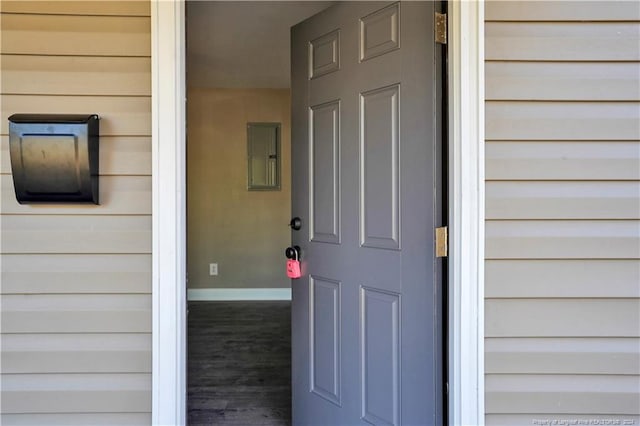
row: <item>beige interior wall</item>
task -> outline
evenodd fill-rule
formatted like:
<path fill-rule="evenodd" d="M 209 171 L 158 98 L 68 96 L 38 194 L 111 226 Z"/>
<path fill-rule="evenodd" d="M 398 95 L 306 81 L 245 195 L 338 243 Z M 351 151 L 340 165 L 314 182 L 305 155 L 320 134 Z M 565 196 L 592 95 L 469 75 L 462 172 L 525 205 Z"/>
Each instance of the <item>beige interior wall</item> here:
<path fill-rule="evenodd" d="M 636 425 L 640 423 L 640 48 L 640 3 L 611 1 L 593 2 L 560 1 L 544 2 L 494 2 L 486 2 L 485 52 L 486 56 L 486 202 L 485 324 L 486 420 L 487 425 L 598 424 Z"/>
<path fill-rule="evenodd" d="M 120 425 L 151 424 L 151 74 L 150 9 L 148 1 L 32 2 L 0 2 L 1 53 L 0 194 L 1 330 L 0 423 L 4 425 Z M 9 153 L 8 116 L 15 113 L 94 113 L 100 115 L 100 205 L 18 204 L 15 198 Z"/>
<path fill-rule="evenodd" d="M 290 89 L 217 89 L 189 88 L 188 93 L 187 131 L 188 183 L 188 246 L 187 263 L 189 288 L 285 288 L 291 285 L 284 268 L 284 250 L 290 243 L 290 230 L 287 225 L 290 219 L 291 184 L 290 175 Z M 280 191 L 247 191 L 247 126 L 248 122 L 278 122 L 282 124 L 281 150 L 282 183 Z M 218 262 L 219 276 L 209 276 L 209 263 Z"/>

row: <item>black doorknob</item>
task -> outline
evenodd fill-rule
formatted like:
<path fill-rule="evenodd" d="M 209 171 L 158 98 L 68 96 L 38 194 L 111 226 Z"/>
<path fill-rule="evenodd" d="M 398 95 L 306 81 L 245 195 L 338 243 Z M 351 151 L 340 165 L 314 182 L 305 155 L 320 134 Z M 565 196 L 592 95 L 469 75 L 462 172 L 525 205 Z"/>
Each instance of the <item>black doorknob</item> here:
<path fill-rule="evenodd" d="M 294 230 L 300 230 L 302 225 L 302 221 L 299 217 L 295 217 L 291 219 L 289 226 Z"/>
<path fill-rule="evenodd" d="M 291 247 L 287 247 L 285 250 L 285 257 L 289 259 L 300 260 L 300 254 L 301 250 L 299 246 L 295 246 Z"/>

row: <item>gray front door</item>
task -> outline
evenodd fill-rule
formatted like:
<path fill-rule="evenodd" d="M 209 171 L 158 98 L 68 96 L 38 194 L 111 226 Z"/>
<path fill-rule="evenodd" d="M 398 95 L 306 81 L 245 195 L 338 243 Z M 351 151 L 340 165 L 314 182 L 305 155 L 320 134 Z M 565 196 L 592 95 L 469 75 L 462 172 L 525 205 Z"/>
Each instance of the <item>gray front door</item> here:
<path fill-rule="evenodd" d="M 292 243 L 301 247 L 302 277 L 292 281 L 293 425 L 354 425 L 359 424 L 404 425 L 433 425 L 442 424 L 442 325 L 441 262 L 434 256 L 434 228 L 441 223 L 441 192 L 441 54 L 433 38 L 434 2 L 383 3 L 341 2 L 292 28 L 292 77 L 293 215 L 302 218 L 302 229 L 292 231 Z"/>

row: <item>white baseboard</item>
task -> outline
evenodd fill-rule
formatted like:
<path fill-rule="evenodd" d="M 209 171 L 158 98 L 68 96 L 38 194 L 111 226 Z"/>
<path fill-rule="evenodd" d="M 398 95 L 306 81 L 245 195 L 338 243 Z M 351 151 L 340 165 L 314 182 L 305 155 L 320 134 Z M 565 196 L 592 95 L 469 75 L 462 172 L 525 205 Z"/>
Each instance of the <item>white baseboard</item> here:
<path fill-rule="evenodd" d="M 291 288 L 240 288 L 236 289 L 232 288 L 210 288 L 206 289 L 187 289 L 187 301 L 251 301 L 274 300 L 291 300 Z"/>

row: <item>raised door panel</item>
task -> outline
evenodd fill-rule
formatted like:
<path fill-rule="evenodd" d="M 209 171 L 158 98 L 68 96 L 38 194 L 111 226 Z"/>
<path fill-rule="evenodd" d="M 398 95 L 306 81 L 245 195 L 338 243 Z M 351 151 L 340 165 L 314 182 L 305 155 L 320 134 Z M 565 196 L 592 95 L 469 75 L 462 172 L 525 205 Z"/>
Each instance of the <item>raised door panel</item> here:
<path fill-rule="evenodd" d="M 400 165 L 399 161 L 400 145 L 399 122 L 399 109 L 400 85 L 395 85 L 378 89 L 361 94 L 360 133 L 360 174 L 360 208 L 361 244 L 367 247 L 393 249 L 400 249 L 400 210 L 399 187 Z"/>
<path fill-rule="evenodd" d="M 310 223 L 311 241 L 317 242 L 340 243 L 340 147 L 340 101 L 333 101 L 310 108 L 310 145 L 309 149 L 310 157 Z"/>
<path fill-rule="evenodd" d="M 400 425 L 400 417 L 401 396 L 400 387 L 400 295 L 365 287 L 361 287 L 361 303 L 360 332 L 361 336 L 362 402 L 362 418 L 371 424 Z"/>
<path fill-rule="evenodd" d="M 341 309 L 340 282 L 324 278 L 310 276 L 310 328 L 311 334 L 310 339 L 311 369 L 310 373 L 311 391 L 336 405 L 341 406 L 341 390 L 342 386 L 341 367 L 342 360 L 341 351 Z"/>

